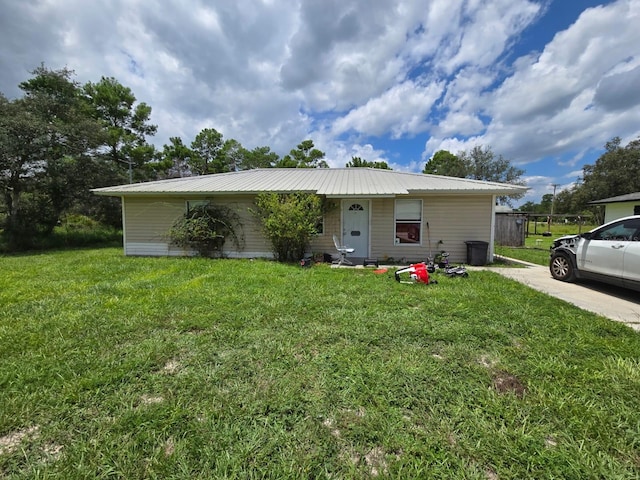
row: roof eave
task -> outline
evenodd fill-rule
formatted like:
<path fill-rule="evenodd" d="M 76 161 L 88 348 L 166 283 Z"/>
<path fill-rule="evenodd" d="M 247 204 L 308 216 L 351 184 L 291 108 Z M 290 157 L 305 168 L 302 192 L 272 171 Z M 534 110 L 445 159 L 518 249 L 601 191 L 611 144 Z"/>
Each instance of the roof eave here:
<path fill-rule="evenodd" d="M 529 189 L 484 189 L 444 189 L 438 190 L 431 189 L 427 190 L 411 190 L 408 194 L 417 195 L 440 194 L 449 195 L 458 194 L 467 195 L 510 195 L 524 193 Z"/>
<path fill-rule="evenodd" d="M 257 195 L 261 193 L 312 193 L 312 194 L 317 192 L 313 190 L 279 190 L 257 191 L 170 191 L 136 191 L 114 190 L 92 189 L 91 192 L 99 196 L 130 197 L 134 196 L 138 197 L 153 196 L 209 196 L 213 195 L 217 196 L 232 195 Z"/>

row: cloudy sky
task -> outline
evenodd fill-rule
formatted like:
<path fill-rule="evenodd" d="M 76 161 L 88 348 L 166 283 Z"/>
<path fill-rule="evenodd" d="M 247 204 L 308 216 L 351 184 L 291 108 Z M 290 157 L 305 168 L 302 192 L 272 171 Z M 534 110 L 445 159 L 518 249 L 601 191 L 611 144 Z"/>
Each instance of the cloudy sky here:
<path fill-rule="evenodd" d="M 11 99 L 22 94 L 17 86 L 42 62 L 49 68 L 69 67 L 81 83 L 113 76 L 153 109 L 152 120 L 159 128 L 152 142 L 161 148 L 170 136 L 180 136 L 188 144 L 202 128 L 214 128 L 248 148 L 267 145 L 282 156 L 304 139 L 312 139 L 333 167 L 341 167 L 354 156 L 387 162 L 396 170 L 420 172 L 433 153 L 443 148 L 454 153 L 479 145 L 488 146 L 526 171 L 525 178 L 532 190 L 525 200 L 539 201 L 542 194 L 552 192 L 551 184 L 569 185 L 581 175 L 583 164 L 595 162 L 607 140 L 620 135 L 624 144 L 640 135 L 640 0 L 157 0 L 2 0 L 0 7 L 0 91 Z"/>

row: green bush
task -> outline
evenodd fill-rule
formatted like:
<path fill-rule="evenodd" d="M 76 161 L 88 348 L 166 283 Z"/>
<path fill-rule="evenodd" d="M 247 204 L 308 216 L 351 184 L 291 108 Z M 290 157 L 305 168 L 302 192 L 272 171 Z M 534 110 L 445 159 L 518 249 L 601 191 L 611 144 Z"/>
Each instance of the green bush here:
<path fill-rule="evenodd" d="M 312 238 L 317 232 L 318 219 L 323 215 L 323 203 L 321 198 L 317 195 L 298 192 L 288 194 L 266 193 L 259 194 L 256 199 L 256 209 L 251 211 L 260 219 L 264 233 L 271 243 L 273 251 L 277 260 L 285 262 L 290 261 L 298 261 L 303 257 Z"/>
<path fill-rule="evenodd" d="M 7 232 L 0 230 L 0 253 L 7 253 L 21 251 L 62 249 L 95 246 L 108 246 L 113 247 L 122 245 L 122 231 L 99 222 L 83 215 L 75 214 L 65 216 L 57 226 L 49 233 L 36 232 L 28 240 L 17 244 L 11 241 Z"/>
<path fill-rule="evenodd" d="M 193 249 L 200 255 L 204 257 L 221 257 L 226 240 L 230 238 L 237 248 L 241 248 L 242 238 L 239 233 L 241 226 L 238 215 L 226 206 L 207 204 L 197 206 L 191 209 L 182 217 L 176 221 L 170 230 L 168 236 L 171 243 L 179 247 Z"/>

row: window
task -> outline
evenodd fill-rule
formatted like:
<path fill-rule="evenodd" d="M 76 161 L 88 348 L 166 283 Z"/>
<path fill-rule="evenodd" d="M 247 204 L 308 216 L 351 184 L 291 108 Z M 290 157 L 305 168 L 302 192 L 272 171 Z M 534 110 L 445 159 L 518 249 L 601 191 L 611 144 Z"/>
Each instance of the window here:
<path fill-rule="evenodd" d="M 422 222 L 422 200 L 396 200 L 395 205 L 395 244 L 421 244 Z"/>
<path fill-rule="evenodd" d="M 315 225 L 316 234 L 319 235 L 323 235 L 324 233 L 324 215 L 320 216 L 320 218 L 319 216 Z"/>
<path fill-rule="evenodd" d="M 208 204 L 211 203 L 207 200 L 197 200 L 193 201 L 187 201 L 186 204 L 186 211 L 188 215 L 195 207 L 210 205 Z"/>
<path fill-rule="evenodd" d="M 632 219 L 621 223 L 617 223 L 602 230 L 595 232 L 591 239 L 594 240 L 617 241 L 635 241 L 640 230 L 640 220 Z"/>

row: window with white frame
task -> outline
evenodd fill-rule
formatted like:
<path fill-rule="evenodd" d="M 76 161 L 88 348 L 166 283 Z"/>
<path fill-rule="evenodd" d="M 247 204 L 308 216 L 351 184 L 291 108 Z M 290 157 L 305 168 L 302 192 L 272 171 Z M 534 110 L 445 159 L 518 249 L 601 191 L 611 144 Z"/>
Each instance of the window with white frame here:
<path fill-rule="evenodd" d="M 395 201 L 395 244 L 420 244 L 422 237 L 422 200 L 412 199 L 400 199 Z"/>

